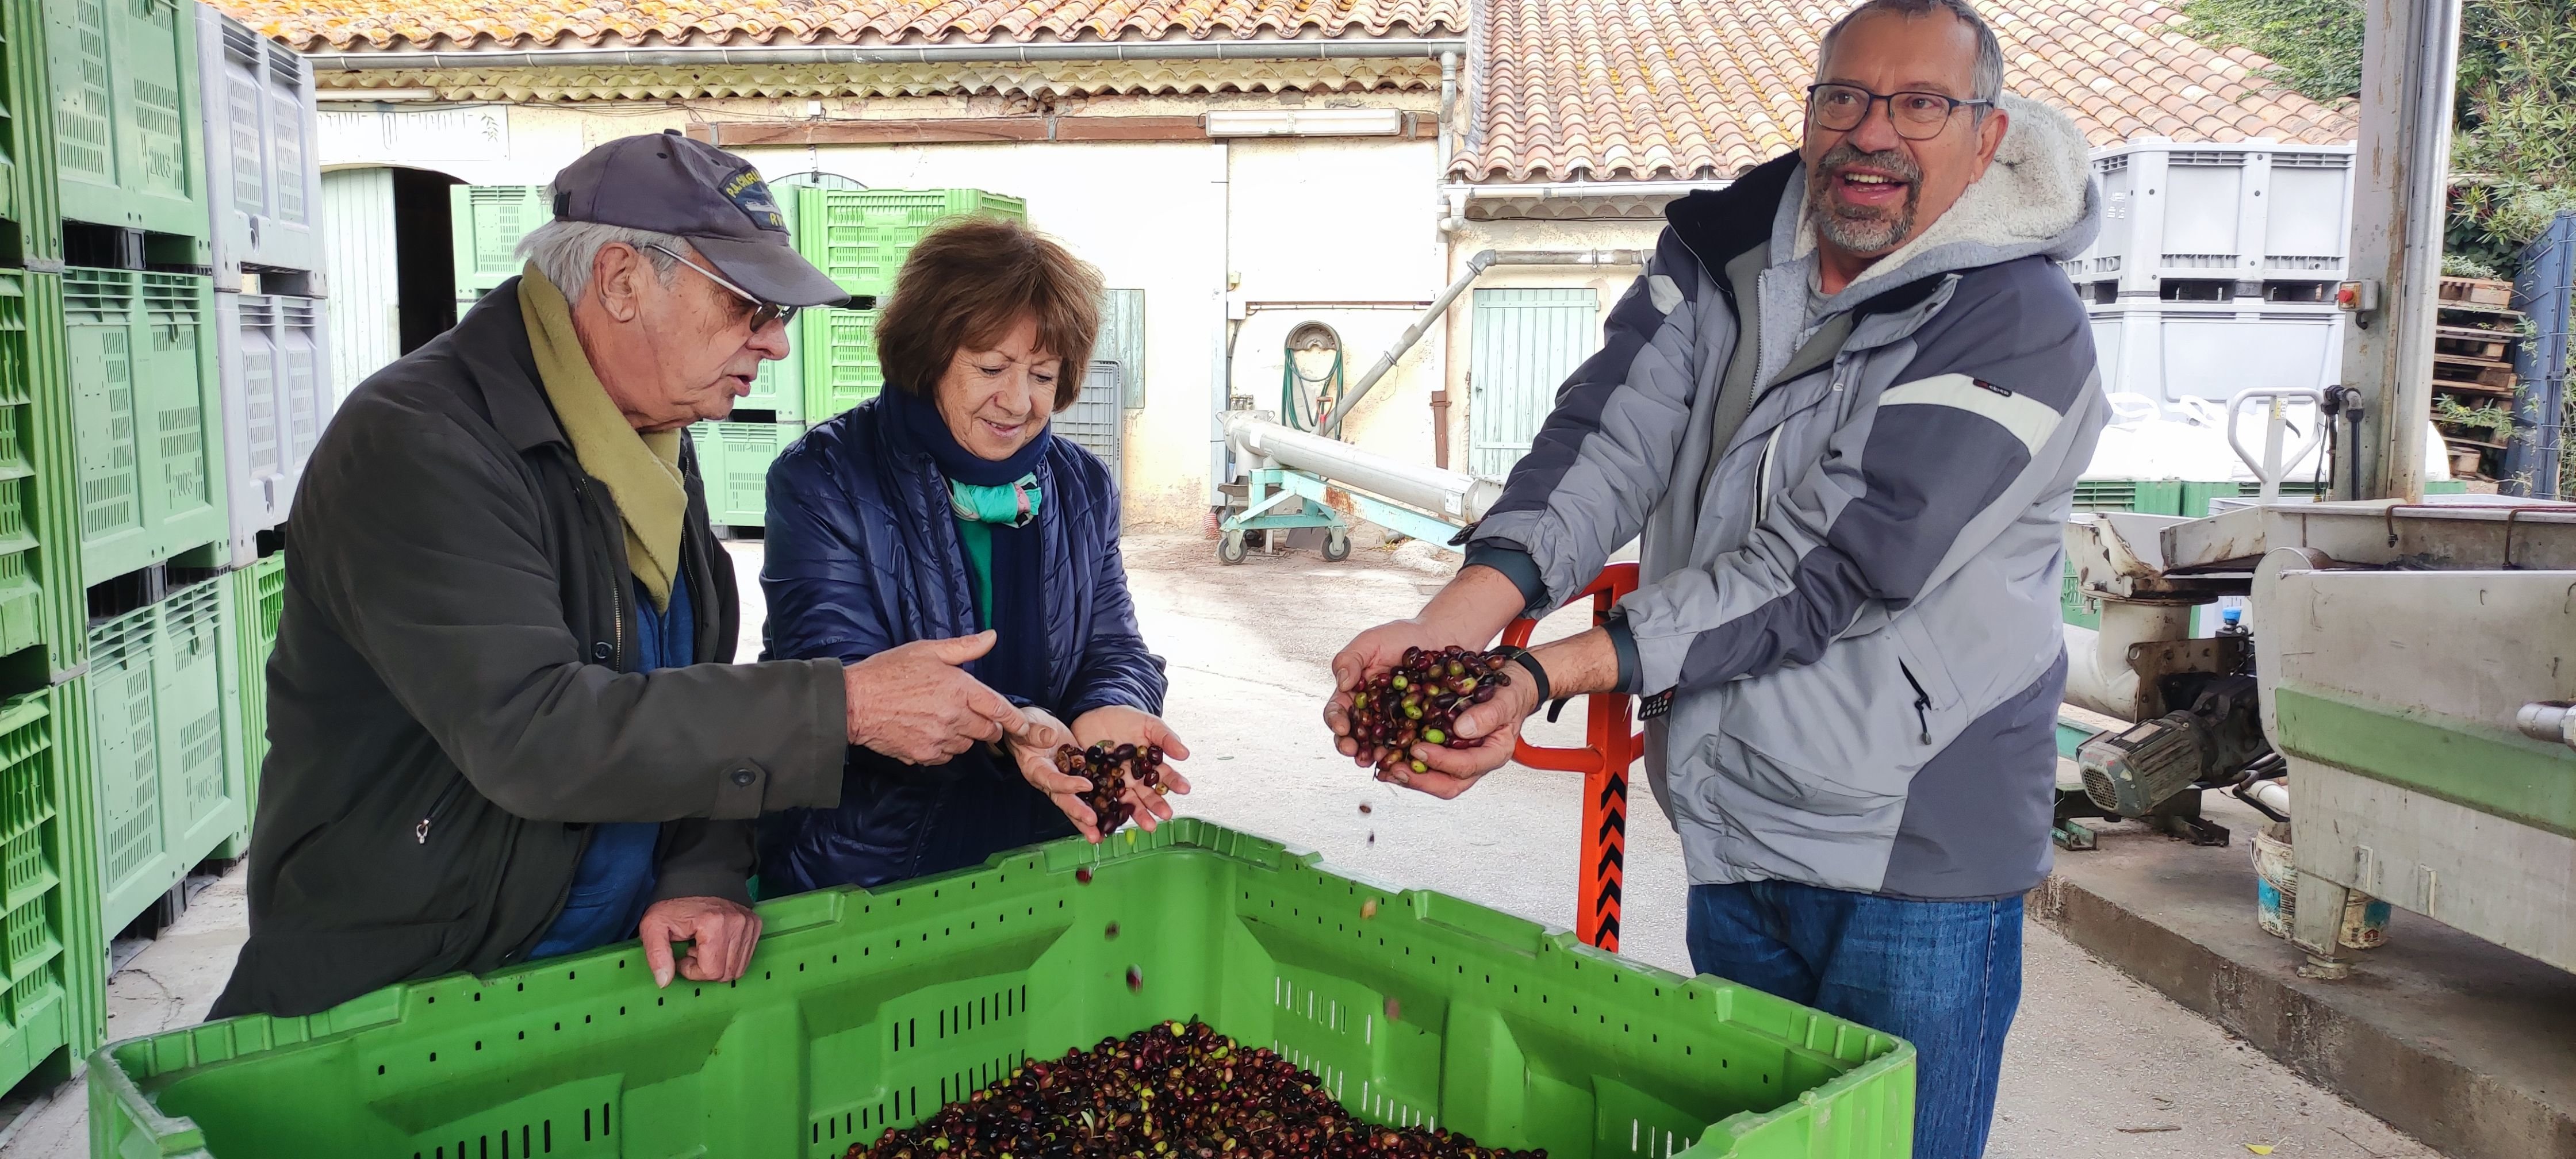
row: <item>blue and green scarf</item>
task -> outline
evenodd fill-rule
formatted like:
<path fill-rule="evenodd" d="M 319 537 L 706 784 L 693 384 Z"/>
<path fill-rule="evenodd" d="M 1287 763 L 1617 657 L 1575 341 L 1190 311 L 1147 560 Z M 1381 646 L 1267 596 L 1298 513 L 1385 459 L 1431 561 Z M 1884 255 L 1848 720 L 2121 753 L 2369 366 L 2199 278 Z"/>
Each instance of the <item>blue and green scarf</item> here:
<path fill-rule="evenodd" d="M 930 455 L 945 484 L 976 603 L 979 627 L 997 631 L 995 647 L 970 668 L 979 680 L 1018 701 L 1045 705 L 1050 693 L 1043 605 L 1040 515 L 1044 504 L 1037 473 L 1053 437 L 1045 428 L 1009 458 L 997 461 L 980 458 L 957 443 L 932 401 L 890 388 L 880 397 L 898 428 Z"/>

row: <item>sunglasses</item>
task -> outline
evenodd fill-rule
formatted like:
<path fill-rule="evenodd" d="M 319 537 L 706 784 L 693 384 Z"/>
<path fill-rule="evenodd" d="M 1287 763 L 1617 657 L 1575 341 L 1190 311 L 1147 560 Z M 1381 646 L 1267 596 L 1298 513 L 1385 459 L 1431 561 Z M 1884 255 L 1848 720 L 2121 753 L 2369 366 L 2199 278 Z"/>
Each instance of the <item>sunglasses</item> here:
<path fill-rule="evenodd" d="M 700 265 L 668 247 L 658 244 L 649 244 L 649 248 L 665 255 L 693 270 L 742 299 L 750 305 L 749 326 L 756 332 L 773 321 L 784 323 L 792 321 L 800 307 L 767 302 L 714 271 Z"/>

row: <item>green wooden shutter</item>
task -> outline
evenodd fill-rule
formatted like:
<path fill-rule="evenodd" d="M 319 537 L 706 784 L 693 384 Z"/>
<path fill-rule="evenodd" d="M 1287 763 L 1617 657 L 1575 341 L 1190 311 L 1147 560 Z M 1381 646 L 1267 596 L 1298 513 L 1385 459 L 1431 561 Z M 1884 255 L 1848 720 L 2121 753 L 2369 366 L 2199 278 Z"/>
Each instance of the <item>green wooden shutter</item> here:
<path fill-rule="evenodd" d="M 1535 433 L 1553 407 L 1558 388 L 1599 345 L 1597 297 L 1591 288 L 1571 289 L 1479 289 L 1474 292 L 1470 364 L 1471 472 L 1500 478 L 1528 451 Z"/>

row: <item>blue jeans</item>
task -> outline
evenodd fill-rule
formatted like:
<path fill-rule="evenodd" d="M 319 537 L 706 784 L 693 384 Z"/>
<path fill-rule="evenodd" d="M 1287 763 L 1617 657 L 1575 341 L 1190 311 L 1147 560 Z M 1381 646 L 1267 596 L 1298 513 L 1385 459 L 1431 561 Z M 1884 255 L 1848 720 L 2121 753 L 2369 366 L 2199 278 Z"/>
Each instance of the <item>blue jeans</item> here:
<path fill-rule="evenodd" d="M 1692 886 L 1686 935 L 1694 968 L 1904 1038 L 1918 1050 L 1914 1159 L 1976 1159 L 1985 1151 L 2003 1048 L 2021 991 L 2023 902 L 2020 896 L 1990 901 L 1932 901 L 1900 899 L 1784 882 Z"/>

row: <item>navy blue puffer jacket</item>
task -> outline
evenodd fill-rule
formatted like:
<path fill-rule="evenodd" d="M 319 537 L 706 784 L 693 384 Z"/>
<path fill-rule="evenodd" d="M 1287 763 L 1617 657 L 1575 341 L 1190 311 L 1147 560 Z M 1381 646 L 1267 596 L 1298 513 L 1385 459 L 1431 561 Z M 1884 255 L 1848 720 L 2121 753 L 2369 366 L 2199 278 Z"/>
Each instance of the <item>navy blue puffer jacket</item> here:
<path fill-rule="evenodd" d="M 978 629 L 971 582 L 944 481 L 928 454 L 873 400 L 817 426 L 780 455 L 768 474 L 765 561 L 761 578 L 767 602 L 766 659 L 834 657 L 850 663 L 912 641 L 973 635 Z M 995 852 L 1074 833 L 1069 821 L 1011 765 L 979 747 L 940 766 L 913 766 L 856 746 L 849 750 L 838 808 L 789 810 L 762 818 L 759 841 L 762 897 L 843 884 L 870 886 L 978 864 Z M 1115 483 L 1096 456 L 1065 439 L 1054 439 L 1036 472 L 1040 488 L 1048 694 L 1036 703 L 1067 723 L 1095 707 L 1125 705 L 1160 714 L 1166 689 L 1163 661 L 1147 650 L 1136 625 L 1118 543 L 1119 515 Z"/>

